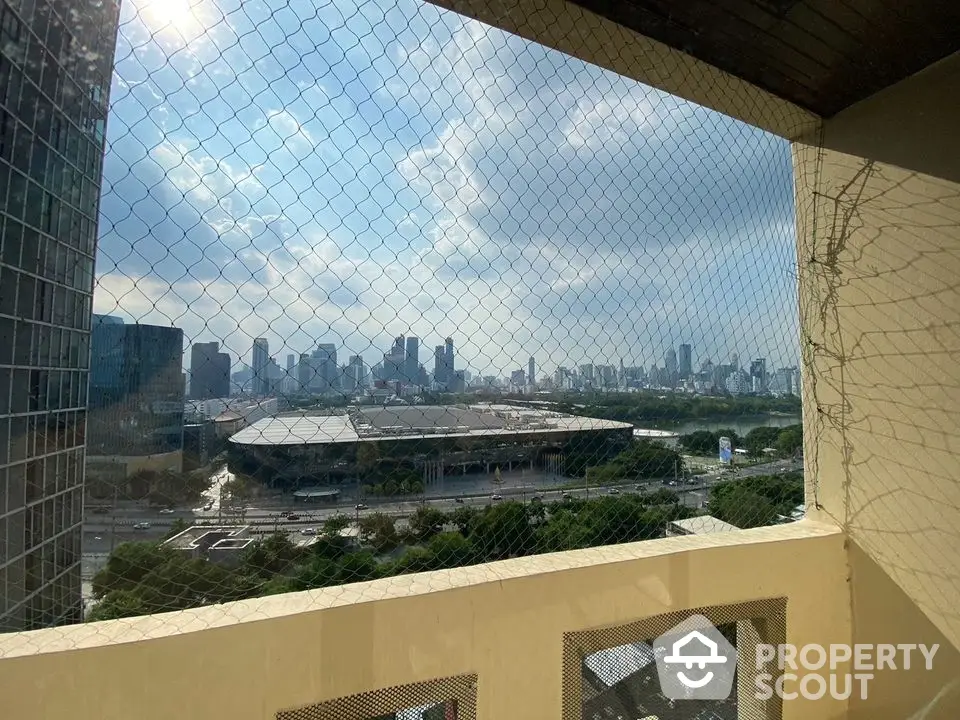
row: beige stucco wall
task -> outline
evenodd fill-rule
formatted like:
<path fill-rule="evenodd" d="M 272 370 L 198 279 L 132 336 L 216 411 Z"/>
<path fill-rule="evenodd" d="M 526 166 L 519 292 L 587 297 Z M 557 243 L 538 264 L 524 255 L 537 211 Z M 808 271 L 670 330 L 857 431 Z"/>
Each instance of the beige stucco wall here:
<path fill-rule="evenodd" d="M 824 124 L 821 136 L 795 146 L 801 310 L 803 332 L 807 478 L 812 517 L 836 522 L 849 533 L 854 640 L 874 643 L 896 634 L 905 643 L 923 637 L 943 644 L 939 661 L 949 671 L 942 678 L 890 676 L 883 686 L 911 712 L 936 699 L 936 717 L 960 717 L 960 692 L 947 682 L 960 677 L 956 648 L 960 646 L 960 363 L 960 136 L 960 56 L 955 56 L 853 107 Z M 871 718 L 881 699 L 862 709 Z"/>
<path fill-rule="evenodd" d="M 558 720 L 561 712 L 562 645 L 564 632 L 626 623 L 672 610 L 787 596 L 788 641 L 831 643 L 850 636 L 842 536 L 833 529 L 806 523 L 738 533 L 677 538 L 507 561 L 478 567 L 424 574 L 149 617 L 0 637 L 0 716 L 25 720 L 152 720 L 225 718 L 267 720 L 282 709 L 380 688 L 464 673 L 478 673 L 478 719 Z M 836 717 L 844 704 L 822 700 L 814 704 L 787 703 L 785 717 L 805 720 Z"/>

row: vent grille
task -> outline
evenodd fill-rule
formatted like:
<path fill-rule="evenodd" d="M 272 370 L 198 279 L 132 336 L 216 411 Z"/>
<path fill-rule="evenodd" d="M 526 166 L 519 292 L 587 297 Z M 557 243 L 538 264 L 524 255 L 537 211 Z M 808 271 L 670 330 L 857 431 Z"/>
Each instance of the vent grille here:
<path fill-rule="evenodd" d="M 563 681 L 563 720 L 606 720 L 610 718 L 644 718 L 652 716 L 674 720 L 781 720 L 783 702 L 777 697 L 764 701 L 754 698 L 755 646 L 761 643 L 780 644 L 786 641 L 786 599 L 776 598 L 732 605 L 698 608 L 659 615 L 625 625 L 564 634 Z M 737 674 L 730 697 L 724 700 L 688 700 L 672 701 L 661 694 L 653 648 L 654 640 L 697 613 L 702 615 L 718 628 L 737 650 Z"/>
<path fill-rule="evenodd" d="M 477 675 L 462 675 L 412 684 L 399 686 L 352 695 L 294 709 L 280 711 L 275 715 L 277 720 L 475 720 Z"/>

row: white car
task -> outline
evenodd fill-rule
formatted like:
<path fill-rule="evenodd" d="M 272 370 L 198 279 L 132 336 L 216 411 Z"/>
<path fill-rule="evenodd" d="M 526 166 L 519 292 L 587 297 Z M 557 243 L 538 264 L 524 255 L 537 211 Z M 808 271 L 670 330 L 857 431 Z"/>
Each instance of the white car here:
<path fill-rule="evenodd" d="M 151 524 L 148 522 L 139 522 L 133 525 L 134 530 L 146 530 L 151 528 Z"/>
<path fill-rule="evenodd" d="M 312 536 L 316 535 L 316 529 L 308 527 L 300 529 L 300 534 L 306 536 Z"/>
<path fill-rule="evenodd" d="M 160 509 L 159 514 L 164 515 L 170 515 L 176 513 L 175 509 L 171 508 Z"/>
<path fill-rule="evenodd" d="M 494 494 L 490 497 L 493 501 L 497 501 L 502 500 L 502 496 L 499 494 Z"/>

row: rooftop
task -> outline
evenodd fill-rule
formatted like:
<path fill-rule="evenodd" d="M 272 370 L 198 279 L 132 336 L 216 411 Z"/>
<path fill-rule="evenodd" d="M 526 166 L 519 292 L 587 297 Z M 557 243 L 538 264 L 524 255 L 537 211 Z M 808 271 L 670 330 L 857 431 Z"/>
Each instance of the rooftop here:
<path fill-rule="evenodd" d="M 691 534 L 702 534 L 724 532 L 737 532 L 741 530 L 738 527 L 712 516 L 707 515 L 674 521 L 670 524 Z"/>
<path fill-rule="evenodd" d="M 216 526 L 208 526 L 196 525 L 188 528 L 165 541 L 165 544 L 179 550 L 197 550 L 206 544 L 208 548 L 221 547 L 230 547 L 234 548 L 243 547 L 253 539 L 246 536 L 249 531 L 249 527 L 244 525 Z"/>
<path fill-rule="evenodd" d="M 262 419 L 232 436 L 230 442 L 240 445 L 299 445 L 349 443 L 389 439 L 428 439 L 446 437 L 474 437 L 531 433 L 554 433 L 578 431 L 627 429 L 632 426 L 627 423 L 576 416 L 540 409 L 493 404 L 478 404 L 467 406 L 407 406 L 354 410 L 348 414 L 288 416 Z"/>

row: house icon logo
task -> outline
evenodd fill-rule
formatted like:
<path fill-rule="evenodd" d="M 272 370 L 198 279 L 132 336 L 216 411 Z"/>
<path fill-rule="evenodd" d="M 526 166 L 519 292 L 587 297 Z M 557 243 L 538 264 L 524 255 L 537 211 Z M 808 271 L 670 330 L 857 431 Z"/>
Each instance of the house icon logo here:
<path fill-rule="evenodd" d="M 708 619 L 701 615 L 693 615 L 655 640 L 654 649 L 662 695 L 671 700 L 718 700 L 728 698 L 732 691 L 736 668 L 736 649 Z"/>

